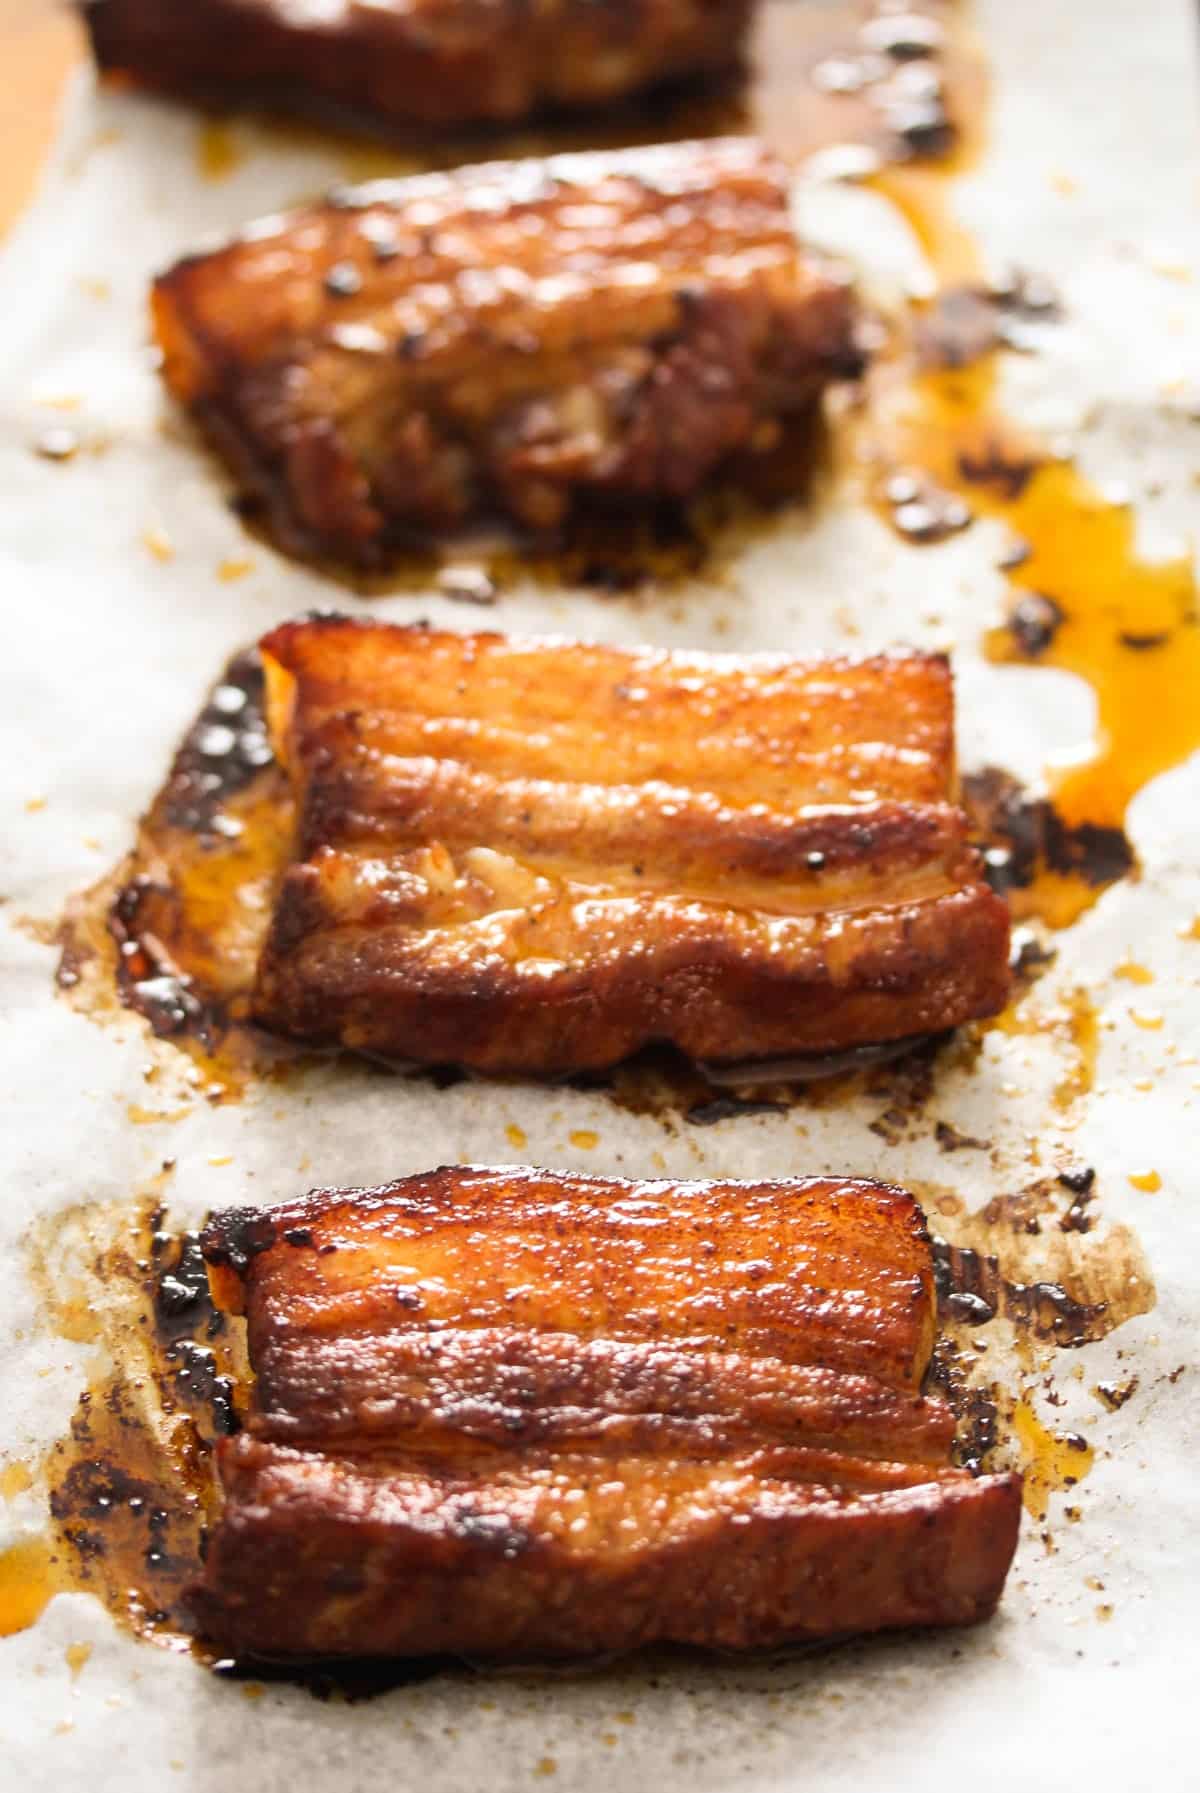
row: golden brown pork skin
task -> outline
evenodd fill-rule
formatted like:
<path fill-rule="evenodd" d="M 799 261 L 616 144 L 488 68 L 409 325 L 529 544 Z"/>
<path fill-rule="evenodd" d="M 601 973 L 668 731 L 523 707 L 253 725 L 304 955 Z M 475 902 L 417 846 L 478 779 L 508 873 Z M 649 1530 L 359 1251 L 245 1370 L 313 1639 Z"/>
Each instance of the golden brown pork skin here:
<path fill-rule="evenodd" d="M 363 187 L 254 227 L 222 250 L 185 259 L 154 283 L 153 316 L 168 388 L 209 430 L 286 548 L 368 567 L 384 560 L 398 541 L 448 531 L 482 514 L 504 513 L 535 534 L 557 529 L 579 501 L 634 503 L 687 499 L 731 454 L 768 452 L 778 441 L 778 419 L 807 410 L 829 378 L 854 366 L 851 293 L 841 277 L 803 252 L 792 233 L 784 168 L 752 140 L 721 140 L 482 166 Z"/>
<path fill-rule="evenodd" d="M 277 0 L 79 0 L 100 68 L 145 86 L 189 98 L 342 120 L 407 137 L 417 125 L 501 125 L 540 114 L 608 106 L 667 83 L 729 75 L 739 67 L 754 0 L 537 0 L 351 0 L 328 0 L 319 8 Z"/>
<path fill-rule="evenodd" d="M 283 625 L 263 641 L 271 734 L 298 796 L 299 834 L 259 964 L 254 1013 L 280 1035 L 414 1061 L 541 1076 L 610 1066 L 650 1042 L 668 1041 L 696 1060 L 715 1062 L 827 1052 L 949 1028 L 1002 1009 L 1008 992 L 1008 911 L 987 887 L 954 799 L 953 688 L 945 660 L 921 654 L 808 664 L 781 657 L 669 653 L 319 619 Z"/>
<path fill-rule="evenodd" d="M 281 1208 L 216 1215 L 203 1236 L 215 1298 L 245 1319 L 256 1384 L 245 1431 L 217 1446 L 225 1503 L 192 1604 L 206 1633 L 223 1648 L 260 1655 L 465 1654 L 479 1659 L 586 1655 L 664 1641 L 742 1649 L 901 1625 L 970 1623 L 993 1610 L 1013 1554 L 1020 1509 L 1019 1477 L 972 1477 L 947 1463 L 953 1425 L 945 1404 L 917 1393 L 935 1334 L 932 1260 L 921 1214 L 911 1196 L 888 1186 L 841 1178 L 771 1183 L 642 1183 L 508 1169 L 452 1168 L 369 1191 L 323 1191 Z"/>

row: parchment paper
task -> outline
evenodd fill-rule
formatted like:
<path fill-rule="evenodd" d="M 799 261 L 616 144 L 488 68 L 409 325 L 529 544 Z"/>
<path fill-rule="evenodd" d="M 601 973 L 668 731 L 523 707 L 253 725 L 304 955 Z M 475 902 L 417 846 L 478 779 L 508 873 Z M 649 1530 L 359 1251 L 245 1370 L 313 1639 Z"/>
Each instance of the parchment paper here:
<path fill-rule="evenodd" d="M 80 77 L 44 189 L 0 257 L 0 578 L 5 618 L 0 725 L 4 993 L 0 1013 L 0 1308 L 3 1445 L 32 1455 L 62 1431 L 93 1361 L 41 1325 L 21 1245 L 32 1218 L 84 1201 L 127 1200 L 172 1155 L 171 1215 L 191 1223 L 215 1203 L 279 1200 L 318 1183 L 375 1182 L 442 1161 L 524 1161 L 607 1172 L 714 1175 L 846 1170 L 957 1190 L 973 1208 L 1072 1157 L 1100 1167 L 1103 1215 L 1137 1230 L 1157 1281 L 1157 1308 L 1056 1369 L 1054 1429 L 1080 1429 L 1099 1450 L 1072 1526 L 1052 1502 L 1049 1550 L 1030 1521 L 999 1618 L 970 1633 L 853 1646 L 776 1665 L 621 1666 L 579 1678 L 443 1676 L 359 1706 L 325 1705 L 284 1686 L 251 1700 L 186 1657 L 133 1641 L 88 1597 L 59 1596 L 35 1628 L 0 1643 L 0 1764 L 11 1788 L 238 1789 L 520 1789 L 539 1779 L 567 1788 L 902 1790 L 956 1777 L 971 1788 L 1188 1785 L 1194 1761 L 1200 1550 L 1195 1336 L 1200 1297 L 1200 1182 L 1195 1141 L 1200 944 L 1179 934 L 1200 909 L 1200 762 L 1164 776 L 1134 803 L 1129 826 L 1144 868 L 1059 939 L 1059 962 L 1033 999 L 1086 983 L 1105 1013 L 1096 1090 L 1067 1117 L 1048 1098 L 1064 1067 L 1057 1042 L 991 1033 L 976 1067 L 942 1074 L 925 1127 L 895 1147 L 868 1130 L 877 1103 L 799 1109 L 699 1129 L 621 1112 L 603 1096 L 521 1086 L 445 1090 L 336 1067 L 217 1110 L 199 1100 L 174 1124 L 131 1126 L 148 1050 L 140 1022 L 97 1027 L 52 992 L 53 951 L 30 936 L 22 917 L 48 917 L 119 857 L 202 693 L 230 651 L 306 605 L 354 601 L 242 535 L 210 464 L 169 420 L 145 349 L 145 282 L 175 255 L 345 174 L 336 154 L 263 145 L 222 182 L 198 177 L 195 121 L 185 110 L 99 95 Z M 1009 409 L 1075 444 L 1089 473 L 1133 492 L 1150 547 L 1166 549 L 1197 525 L 1200 371 L 1194 13 L 1182 0 L 986 0 L 977 11 L 996 74 L 996 111 L 984 165 L 957 188 L 957 205 L 999 266 L 1016 261 L 1055 278 L 1070 317 L 1037 357 L 1007 359 Z M 520 589 L 481 620 L 638 643 L 866 650 L 899 639 L 956 648 L 964 763 L 995 760 L 1026 776 L 1090 738 L 1092 698 L 1066 674 L 985 666 L 976 643 L 1000 611 L 999 532 L 982 522 L 941 548 L 906 548 L 861 508 L 835 497 L 807 522 L 791 521 L 748 549 L 723 584 L 622 599 Z M 879 244 L 860 196 L 807 202 L 831 234 Z M 432 595 L 384 600 L 378 613 L 472 628 L 482 615 Z M 43 1522 L 38 1489 L 0 1508 L 0 1545 Z M 67 421 L 85 446 L 63 466 L 30 452 L 43 429 Z M 992 1154 L 938 1152 L 934 1117 L 996 1142 Z M 1090 1391 L 1100 1378 L 1137 1372 L 1138 1396 L 1110 1415 Z M 1111 976 L 1131 949 L 1156 975 L 1147 994 Z M 1141 995 L 1166 1017 L 1160 1031 L 1139 1030 L 1127 1013 Z M 902 273 L 916 252 L 893 220 L 885 236 Z M 218 563 L 247 554 L 254 571 L 226 583 Z M 1160 1193 L 1137 1192 L 1128 1172 L 1159 1171 Z M 76 1676 L 63 1652 L 80 1641 L 93 1651 Z M 147 530 L 172 544 L 170 560 L 147 550 Z"/>

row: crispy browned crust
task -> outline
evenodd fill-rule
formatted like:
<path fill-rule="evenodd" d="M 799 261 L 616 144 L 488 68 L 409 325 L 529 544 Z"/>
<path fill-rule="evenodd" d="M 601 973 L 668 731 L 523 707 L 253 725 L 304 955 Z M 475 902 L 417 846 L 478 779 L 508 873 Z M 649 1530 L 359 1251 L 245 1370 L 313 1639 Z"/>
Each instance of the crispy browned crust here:
<path fill-rule="evenodd" d="M 268 1655 L 459 1653 L 480 1658 L 582 1656 L 662 1641 L 741 1648 L 903 1625 L 967 1623 L 992 1611 L 1013 1553 L 1020 1508 L 1018 1477 L 972 1478 L 946 1464 L 953 1423 L 944 1404 L 914 1392 L 929 1359 L 934 1323 L 931 1258 L 920 1211 L 904 1191 L 868 1183 L 813 1178 L 773 1184 L 632 1183 L 514 1170 L 450 1169 L 371 1191 L 325 1191 L 282 1208 L 217 1215 L 203 1242 L 217 1300 L 246 1316 L 257 1387 L 245 1432 L 218 1447 L 225 1503 L 192 1604 L 204 1628 L 223 1648 Z"/>
<path fill-rule="evenodd" d="M 384 1337 L 393 1325 L 408 1331 L 516 1327 L 631 1343 L 655 1341 L 700 1350 L 711 1344 L 795 1364 L 826 1364 L 911 1390 L 920 1382 L 934 1337 L 934 1290 L 928 1241 L 921 1213 L 909 1193 L 886 1185 L 834 1179 L 700 1183 L 630 1182 L 545 1172 L 459 1168 L 413 1177 L 375 1191 L 322 1191 L 263 1216 L 252 1209 L 215 1217 L 204 1238 L 217 1298 L 228 1310 L 248 1313 L 250 1348 L 267 1408 L 281 1408 L 274 1351 L 292 1338 Z"/>
<path fill-rule="evenodd" d="M 206 101 L 259 105 L 303 115 L 323 112 L 407 136 L 418 123 L 501 124 L 544 112 L 606 106 L 662 84 L 731 72 L 739 63 L 753 0 L 623 0 L 598 6 L 594 0 L 543 0 L 533 8 L 521 0 L 395 0 L 391 6 L 348 0 L 324 21 L 285 0 L 79 0 L 99 67 L 156 89 Z"/>
<path fill-rule="evenodd" d="M 479 514 L 504 512 L 535 533 L 556 528 L 579 502 L 684 500 L 731 454 L 767 452 L 777 441 L 776 419 L 805 410 L 830 377 L 853 366 L 851 296 L 843 281 L 805 256 L 793 237 L 783 167 L 752 141 L 734 139 L 477 167 L 365 187 L 256 227 L 222 250 L 184 260 L 154 283 L 153 314 L 166 382 L 195 413 L 258 501 L 283 546 L 371 566 L 400 540 L 450 529 Z"/>
<path fill-rule="evenodd" d="M 651 1041 L 668 1041 L 698 1060 L 729 1061 L 826 1052 L 943 1029 L 1000 1010 L 1007 997 L 1008 912 L 986 885 L 954 798 L 953 697 L 946 661 L 922 655 L 808 665 L 783 658 L 669 654 L 324 620 L 285 625 L 264 640 L 273 737 L 299 796 L 300 836 L 259 965 L 255 1010 L 264 1025 L 286 1035 L 415 1061 L 458 1063 L 486 1071 L 552 1074 L 611 1065 Z"/>

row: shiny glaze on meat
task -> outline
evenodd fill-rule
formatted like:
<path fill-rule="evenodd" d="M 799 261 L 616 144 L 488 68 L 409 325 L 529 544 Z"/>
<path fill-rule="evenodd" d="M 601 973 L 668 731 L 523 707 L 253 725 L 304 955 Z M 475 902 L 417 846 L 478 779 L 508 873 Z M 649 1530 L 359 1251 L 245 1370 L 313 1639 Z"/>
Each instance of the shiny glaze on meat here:
<path fill-rule="evenodd" d="M 216 1300 L 246 1318 L 257 1388 L 244 1432 L 218 1446 L 225 1503 L 192 1604 L 204 1631 L 223 1648 L 264 1655 L 465 1654 L 476 1657 L 583 1656 L 664 1641 L 743 1648 L 894 1626 L 971 1622 L 995 1606 L 1012 1555 L 1021 1500 L 1016 1476 L 972 1477 L 946 1463 L 953 1425 L 944 1403 L 917 1394 L 934 1338 L 932 1263 L 921 1213 L 909 1194 L 883 1185 L 832 1179 L 713 1184 L 635 1183 L 512 1169 L 450 1168 L 371 1191 L 322 1191 L 283 1207 L 215 1215 L 202 1240 Z"/>
<path fill-rule="evenodd" d="M 351 121 L 407 136 L 417 124 L 505 124 L 543 113 L 610 105 L 668 82 L 727 74 L 738 67 L 753 0 L 627 0 L 601 6 L 589 0 L 456 0 L 336 0 L 317 9 L 280 0 L 80 0 L 99 67 L 160 90 L 206 101 L 267 106 L 281 112 Z"/>
<path fill-rule="evenodd" d="M 378 1331 L 381 1315 L 408 1329 L 515 1327 L 624 1342 L 659 1341 L 697 1349 L 718 1340 L 724 1349 L 869 1373 L 894 1387 L 915 1388 L 932 1349 L 935 1301 L 931 1259 L 923 1222 L 911 1196 L 890 1186 L 817 1179 L 768 1183 L 633 1183 L 572 1175 L 466 1169 L 444 1170 L 366 1194 L 326 1192 L 269 1213 L 264 1252 L 255 1211 L 218 1218 L 204 1240 L 216 1297 L 225 1310 L 249 1313 L 251 1354 L 274 1408 L 272 1353 L 276 1337 L 336 1338 Z"/>
<path fill-rule="evenodd" d="M 953 696 L 945 660 L 921 655 L 807 664 L 773 656 L 715 656 L 452 634 L 328 619 L 284 625 L 264 640 L 271 734 L 298 796 L 298 839 L 259 966 L 254 1013 L 275 1032 L 413 1061 L 457 1063 L 492 1072 L 548 1074 L 612 1065 L 650 1041 L 667 1040 L 698 1060 L 727 1061 L 834 1050 L 941 1029 L 1002 1009 L 1007 991 L 1007 910 L 986 886 L 953 797 Z"/>
<path fill-rule="evenodd" d="M 722 139 L 629 151 L 485 165 L 354 189 L 301 212 L 263 221 L 225 248 L 180 262 L 155 283 L 152 311 L 168 387 L 206 426 L 286 547 L 370 567 L 400 541 L 452 529 L 481 514 L 505 514 L 533 533 L 555 530 L 579 502 L 636 503 L 685 499 L 734 453 L 766 454 L 778 440 L 778 419 L 805 411 L 831 376 L 854 367 L 851 296 L 842 278 L 803 254 L 793 235 L 783 166 L 751 140 Z"/>

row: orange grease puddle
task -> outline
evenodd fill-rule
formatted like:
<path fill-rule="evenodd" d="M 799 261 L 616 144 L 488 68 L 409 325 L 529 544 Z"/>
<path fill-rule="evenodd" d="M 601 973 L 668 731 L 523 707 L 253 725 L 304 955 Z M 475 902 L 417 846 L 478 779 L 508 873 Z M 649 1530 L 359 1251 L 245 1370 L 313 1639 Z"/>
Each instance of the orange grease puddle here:
<path fill-rule="evenodd" d="M 1096 695 L 1096 734 L 1068 763 L 1047 766 L 1047 783 L 1056 813 L 1068 827 L 1122 828 L 1130 801 L 1156 776 L 1180 764 L 1200 746 L 1200 629 L 1197 625 L 1197 582 L 1191 556 L 1153 562 L 1137 551 L 1134 509 L 1108 500 L 1073 464 L 1055 459 L 1048 445 L 1001 413 L 996 398 L 998 350 L 960 367 L 919 366 L 908 345 L 899 362 L 883 363 L 873 374 L 859 455 L 893 469 L 918 470 L 977 514 L 1005 523 L 1024 555 L 1007 574 L 1012 609 L 1030 595 L 1051 602 L 1061 617 L 1048 643 L 1030 652 L 1012 629 L 1001 624 L 985 634 L 985 654 L 995 663 L 1052 666 L 1081 677 Z M 871 183 L 903 213 L 937 274 L 940 291 L 980 284 L 980 257 L 971 236 L 956 223 L 947 203 L 948 169 L 886 168 Z M 1021 893 L 1022 908 L 1056 927 L 1068 926 L 1096 900 L 1099 888 L 1080 878 L 1043 868 L 1031 892 Z"/>
<path fill-rule="evenodd" d="M 1089 1474 L 1095 1460 L 1095 1451 L 1077 1434 L 1056 1435 L 1043 1425 L 1030 1404 L 1024 1400 L 1017 1400 L 1012 1415 L 1013 1435 L 1020 1452 L 1023 1475 L 1023 1501 L 1028 1512 L 1039 1522 L 1047 1517 L 1051 1495 L 1072 1489 Z"/>
<path fill-rule="evenodd" d="M 9 1636 L 31 1627 L 38 1619 L 55 1594 L 70 1585 L 60 1573 L 58 1561 L 48 1540 L 39 1535 L 21 1540 L 0 1553 L 0 1636 Z"/>
<path fill-rule="evenodd" d="M 49 1513 L 45 1531 L 20 1538 L 0 1554 L 0 1636 L 33 1626 L 57 1592 L 84 1592 L 96 1597 L 127 1630 L 175 1649 L 190 1644 L 184 1592 L 197 1573 L 202 1539 L 217 1497 L 209 1458 L 235 1378 L 244 1372 L 239 1345 L 215 1313 L 190 1239 L 161 1233 L 157 1194 L 127 1208 L 74 1208 L 35 1225 L 30 1236 L 30 1273 L 50 1325 L 60 1337 L 95 1348 L 101 1362 L 80 1396 L 67 1432 L 34 1468 L 18 1460 L 0 1472 L 0 1493 L 10 1499 L 39 1483 L 47 1490 Z M 74 1673 L 83 1666 L 90 1647 L 71 1645 L 66 1658 Z"/>
<path fill-rule="evenodd" d="M 1063 993 L 1058 1002 L 1048 1009 L 1040 1007 L 1036 998 L 1019 1002 L 1003 1012 L 992 1025 L 1012 1037 L 1043 1038 L 1050 1034 L 1064 1046 L 1067 1055 L 1066 1065 L 1052 1097 L 1055 1109 L 1064 1114 L 1093 1089 L 1100 1044 L 1100 1015 L 1093 999 L 1083 987 L 1077 987 Z"/>

